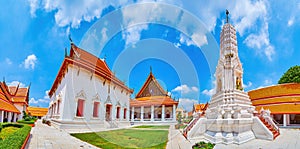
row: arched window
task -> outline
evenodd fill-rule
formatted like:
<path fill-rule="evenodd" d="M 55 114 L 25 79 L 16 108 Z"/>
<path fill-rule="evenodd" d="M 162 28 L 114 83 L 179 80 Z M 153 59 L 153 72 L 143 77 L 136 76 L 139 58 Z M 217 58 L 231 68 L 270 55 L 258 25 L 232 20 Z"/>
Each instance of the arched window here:
<path fill-rule="evenodd" d="M 99 116 L 98 113 L 99 106 L 99 102 L 94 102 L 93 111 L 93 117 L 98 117 Z"/>
<path fill-rule="evenodd" d="M 83 117 L 84 113 L 83 115 L 84 111 L 84 100 L 82 99 L 78 99 L 77 104 L 77 109 L 76 116 L 81 117 Z"/>

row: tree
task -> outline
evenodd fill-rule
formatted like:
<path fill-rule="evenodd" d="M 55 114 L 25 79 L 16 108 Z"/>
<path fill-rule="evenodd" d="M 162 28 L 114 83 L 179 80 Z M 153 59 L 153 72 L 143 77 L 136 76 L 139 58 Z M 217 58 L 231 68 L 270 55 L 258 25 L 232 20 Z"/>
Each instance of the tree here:
<path fill-rule="evenodd" d="M 296 65 L 297 66 L 294 66 L 288 69 L 288 71 L 284 73 L 278 82 L 278 84 L 291 83 L 300 83 L 300 66 Z"/>

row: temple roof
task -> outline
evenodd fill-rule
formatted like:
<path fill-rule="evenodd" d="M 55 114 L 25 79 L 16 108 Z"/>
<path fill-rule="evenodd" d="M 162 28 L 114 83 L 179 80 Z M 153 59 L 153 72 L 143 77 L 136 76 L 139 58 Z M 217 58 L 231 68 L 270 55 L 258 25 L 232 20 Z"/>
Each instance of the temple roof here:
<path fill-rule="evenodd" d="M 174 105 L 172 104 L 178 105 L 178 102 L 173 100 L 171 97 L 167 96 L 150 96 L 148 97 L 141 97 L 140 99 L 132 100 L 130 102 L 130 107 L 134 107 L 138 106 L 136 107 L 143 106 L 148 106 L 155 105 L 153 106 L 166 105 Z"/>
<path fill-rule="evenodd" d="M 0 82 L 0 110 L 8 111 L 11 112 L 20 113 L 20 112 L 14 105 L 15 102 L 12 99 L 16 96 L 11 95 L 8 88 L 10 88 L 4 83 L 6 82 Z M 28 103 L 28 101 L 27 103 L 25 99 L 24 103 L 27 105 Z"/>
<path fill-rule="evenodd" d="M 34 107 L 27 107 L 28 113 L 30 113 L 31 116 L 43 116 L 47 114 L 48 110 L 48 108 Z"/>
<path fill-rule="evenodd" d="M 157 81 L 151 71 L 144 84 L 136 96 L 136 98 L 135 99 L 130 101 L 130 106 L 136 107 L 134 106 L 140 106 L 163 105 L 174 105 L 172 104 L 178 105 L 178 102 L 173 100 L 167 93 L 160 85 Z"/>
<path fill-rule="evenodd" d="M 282 84 L 270 86 L 253 90 L 249 91 L 248 94 L 252 102 L 252 105 L 255 106 L 258 112 L 261 108 L 270 110 L 272 114 L 285 114 L 283 113 L 290 114 L 300 114 L 300 83 L 288 83 L 286 84 Z"/>
<path fill-rule="evenodd" d="M 70 56 L 66 56 L 61 66 L 57 76 L 49 92 L 49 96 L 51 97 L 57 88 L 68 69 L 68 65 L 73 65 L 78 66 L 81 70 L 81 68 L 85 69 L 90 72 L 99 76 L 100 76 L 116 85 L 120 86 L 123 89 L 132 94 L 133 90 L 129 88 L 113 74 L 109 68 L 104 60 L 102 60 L 88 52 L 76 46 L 75 44 L 71 43 Z"/>
<path fill-rule="evenodd" d="M 165 91 L 164 90 L 157 81 L 152 72 L 150 72 L 150 73 L 144 84 L 136 96 L 137 100 L 139 100 L 138 98 L 144 97 L 155 96 L 167 96 L 167 92 Z"/>

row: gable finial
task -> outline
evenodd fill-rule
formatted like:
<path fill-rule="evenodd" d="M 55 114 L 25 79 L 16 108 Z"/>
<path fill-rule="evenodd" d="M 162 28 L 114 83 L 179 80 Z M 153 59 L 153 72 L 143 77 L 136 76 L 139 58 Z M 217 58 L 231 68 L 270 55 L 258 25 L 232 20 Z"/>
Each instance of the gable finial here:
<path fill-rule="evenodd" d="M 230 22 L 229 21 L 228 14 L 229 16 L 229 12 L 226 8 L 226 23 Z"/>
<path fill-rule="evenodd" d="M 71 43 L 72 45 L 73 41 L 71 37 L 71 34 L 68 35 L 70 36 L 68 36 Z"/>
<path fill-rule="evenodd" d="M 68 55 L 67 52 L 67 48 L 65 48 L 65 57 L 69 56 Z"/>
<path fill-rule="evenodd" d="M 152 75 L 152 66 L 150 66 L 150 72 Z"/>

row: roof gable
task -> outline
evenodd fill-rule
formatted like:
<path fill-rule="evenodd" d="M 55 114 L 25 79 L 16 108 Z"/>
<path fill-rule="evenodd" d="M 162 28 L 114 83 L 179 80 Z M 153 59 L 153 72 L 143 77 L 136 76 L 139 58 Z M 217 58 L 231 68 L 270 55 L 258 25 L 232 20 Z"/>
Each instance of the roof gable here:
<path fill-rule="evenodd" d="M 167 94 L 167 92 L 163 90 L 163 89 L 157 81 L 153 74 L 152 73 L 151 71 L 146 81 L 142 87 L 141 89 L 136 96 L 136 98 L 146 97 L 153 96 L 166 96 Z"/>

